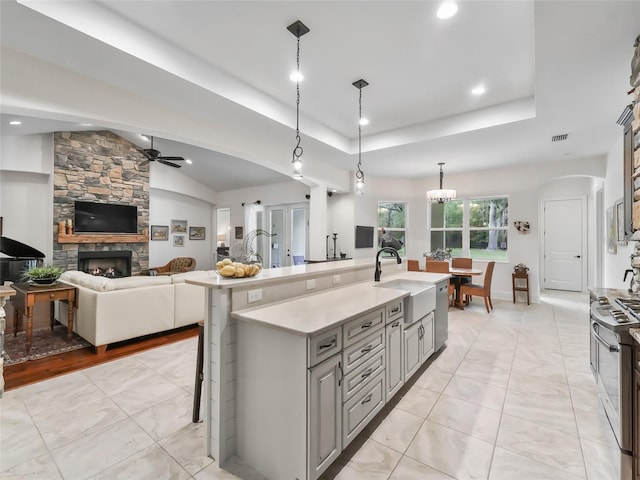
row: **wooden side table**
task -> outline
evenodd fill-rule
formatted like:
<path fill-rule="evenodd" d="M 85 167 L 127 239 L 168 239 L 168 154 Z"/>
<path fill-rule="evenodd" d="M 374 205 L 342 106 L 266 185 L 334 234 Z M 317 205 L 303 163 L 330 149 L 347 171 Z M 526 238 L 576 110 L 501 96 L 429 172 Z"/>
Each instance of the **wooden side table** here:
<path fill-rule="evenodd" d="M 512 279 L 513 301 L 514 304 L 516 300 L 516 292 L 519 291 L 526 292 L 527 298 L 527 305 L 530 305 L 529 280 L 528 273 L 512 273 Z M 518 281 L 521 281 L 519 285 Z"/>
<path fill-rule="evenodd" d="M 54 326 L 54 313 L 56 300 L 65 301 L 69 303 L 67 325 L 67 334 L 68 338 L 72 338 L 74 315 L 74 309 L 76 302 L 77 289 L 73 286 L 60 282 L 51 286 L 39 286 L 26 283 L 15 283 L 10 287 L 15 290 L 16 294 L 11 300 L 14 310 L 13 327 L 14 325 L 14 338 L 17 334 L 20 315 L 26 316 L 27 320 L 25 329 L 26 335 L 25 343 L 26 353 L 30 351 L 32 340 L 33 316 L 33 308 L 36 303 L 46 301 L 51 302 L 50 315 L 50 324 L 52 331 Z"/>

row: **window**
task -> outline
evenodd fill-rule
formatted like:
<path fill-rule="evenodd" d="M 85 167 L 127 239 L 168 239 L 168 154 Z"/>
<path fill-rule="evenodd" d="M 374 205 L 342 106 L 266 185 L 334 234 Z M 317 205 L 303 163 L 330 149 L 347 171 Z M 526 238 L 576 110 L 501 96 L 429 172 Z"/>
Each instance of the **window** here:
<path fill-rule="evenodd" d="M 392 202 L 379 202 L 377 215 L 378 217 L 378 241 L 381 248 L 384 244 L 389 244 L 398 250 L 400 256 L 405 255 L 406 248 L 405 244 L 406 240 L 406 203 Z"/>
<path fill-rule="evenodd" d="M 430 230 L 431 250 L 438 248 L 451 249 L 452 256 L 457 257 L 461 256 L 481 260 L 489 260 L 508 261 L 508 197 L 486 198 L 463 200 L 431 204 L 431 226 Z"/>

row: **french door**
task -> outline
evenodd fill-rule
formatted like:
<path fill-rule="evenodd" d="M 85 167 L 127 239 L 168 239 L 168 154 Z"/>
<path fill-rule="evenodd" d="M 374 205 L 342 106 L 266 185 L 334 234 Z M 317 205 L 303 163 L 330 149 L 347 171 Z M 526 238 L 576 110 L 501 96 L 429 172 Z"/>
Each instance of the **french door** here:
<path fill-rule="evenodd" d="M 308 222 L 308 205 L 304 203 L 296 204 L 278 205 L 267 207 L 266 214 L 268 221 L 268 227 L 267 229 L 272 236 L 268 238 L 269 268 L 289 266 L 293 264 L 293 256 L 306 258 L 307 254 Z"/>

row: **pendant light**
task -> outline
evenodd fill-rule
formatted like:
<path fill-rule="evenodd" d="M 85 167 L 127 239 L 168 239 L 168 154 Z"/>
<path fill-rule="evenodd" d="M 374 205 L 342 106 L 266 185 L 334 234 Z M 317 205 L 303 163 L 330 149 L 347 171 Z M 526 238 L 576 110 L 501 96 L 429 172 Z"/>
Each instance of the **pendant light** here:
<path fill-rule="evenodd" d="M 302 178 L 302 173 L 301 175 L 303 150 L 300 145 L 301 141 L 299 127 L 300 84 L 301 77 L 300 70 L 300 37 L 309 32 L 311 30 L 303 24 L 299 19 L 297 21 L 287 27 L 287 28 L 297 39 L 296 71 L 292 77 L 296 82 L 296 139 L 297 143 L 293 150 L 292 158 L 293 178 L 297 179 Z"/>
<path fill-rule="evenodd" d="M 352 83 L 359 91 L 359 107 L 358 130 L 358 159 L 357 170 L 355 173 L 355 193 L 358 195 L 364 195 L 364 190 L 365 180 L 364 173 L 361 168 L 362 167 L 361 152 L 361 128 L 363 124 L 366 124 L 362 116 L 362 89 L 370 84 L 363 79 L 361 79 Z"/>
<path fill-rule="evenodd" d="M 428 201 L 436 201 L 439 203 L 441 203 L 452 200 L 456 198 L 456 190 L 450 189 L 443 189 L 443 171 L 442 167 L 445 163 L 443 162 L 437 163 L 440 167 L 440 188 L 436 190 L 430 190 L 426 192 L 426 197 Z"/>

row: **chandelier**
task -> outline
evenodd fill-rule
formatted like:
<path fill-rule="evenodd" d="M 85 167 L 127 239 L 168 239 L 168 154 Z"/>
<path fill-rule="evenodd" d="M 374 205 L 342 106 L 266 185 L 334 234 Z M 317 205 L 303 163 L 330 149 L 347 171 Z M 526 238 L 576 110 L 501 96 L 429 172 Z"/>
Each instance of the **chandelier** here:
<path fill-rule="evenodd" d="M 300 144 L 301 142 L 299 126 L 300 85 L 302 77 L 300 73 L 300 37 L 309 32 L 311 30 L 303 24 L 299 19 L 297 21 L 287 27 L 287 28 L 297 39 L 296 71 L 291 78 L 296 80 L 296 139 L 297 143 L 293 150 L 292 156 L 293 178 L 302 178 L 301 170 L 302 168 L 302 160 L 303 150 Z"/>
<path fill-rule="evenodd" d="M 440 188 L 436 190 L 430 190 L 426 192 L 426 196 L 427 200 L 432 202 L 435 201 L 441 203 L 452 200 L 456 198 L 456 190 L 450 189 L 443 189 L 443 171 L 442 167 L 444 164 L 444 162 L 437 163 L 440 167 Z"/>
<path fill-rule="evenodd" d="M 363 88 L 370 84 L 363 79 L 353 82 L 353 84 L 359 91 L 359 107 L 358 130 L 358 159 L 357 170 L 355 173 L 355 187 L 356 185 L 355 193 L 359 195 L 363 195 L 365 182 L 364 172 L 362 171 L 361 146 L 361 127 L 367 123 L 365 119 L 362 116 L 362 88 Z"/>

